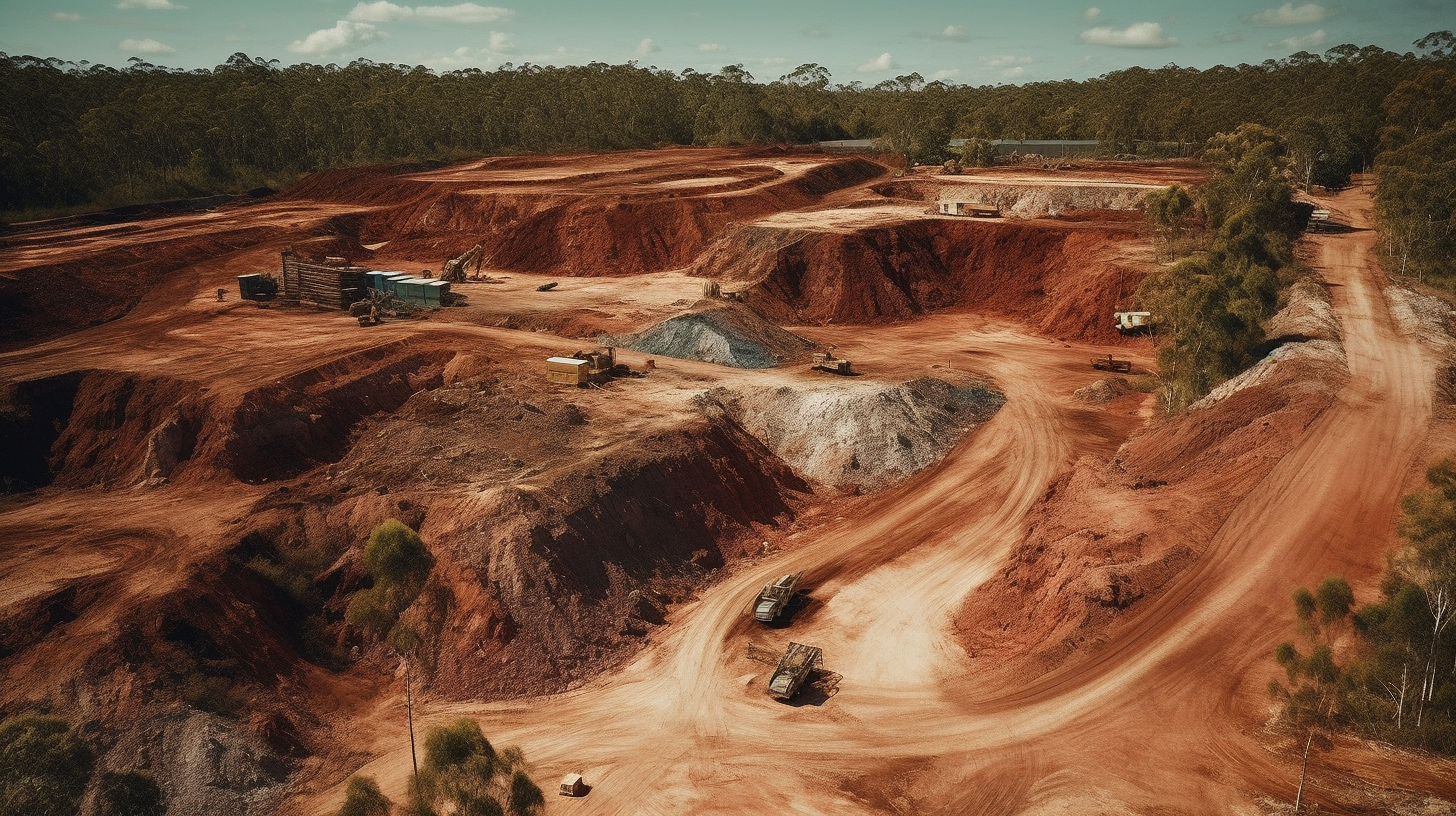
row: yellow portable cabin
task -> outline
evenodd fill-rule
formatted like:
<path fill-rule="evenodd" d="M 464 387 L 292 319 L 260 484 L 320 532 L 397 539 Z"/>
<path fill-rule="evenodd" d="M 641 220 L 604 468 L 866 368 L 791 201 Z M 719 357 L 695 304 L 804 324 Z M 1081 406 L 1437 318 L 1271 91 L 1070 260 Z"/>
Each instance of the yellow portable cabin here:
<path fill-rule="evenodd" d="M 547 361 L 547 373 L 549 382 L 554 383 L 577 385 L 589 382 L 589 364 L 587 360 L 565 357 L 550 357 Z"/>

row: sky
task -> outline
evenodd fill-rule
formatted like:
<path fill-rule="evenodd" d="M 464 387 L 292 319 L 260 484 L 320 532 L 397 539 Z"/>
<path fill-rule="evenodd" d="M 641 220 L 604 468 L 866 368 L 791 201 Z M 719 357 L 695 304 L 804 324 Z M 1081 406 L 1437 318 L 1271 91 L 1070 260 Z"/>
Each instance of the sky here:
<path fill-rule="evenodd" d="M 808 62 L 828 68 L 833 84 L 861 83 L 866 87 L 913 72 L 925 79 L 972 85 L 1020 84 L 1046 80 L 1080 80 L 1135 66 L 1157 68 L 1171 64 L 1202 69 L 1281 59 L 1299 51 L 1320 54 L 1335 45 L 1378 46 L 1401 54 L 1413 50 L 1412 42 L 1433 31 L 1456 30 L 1456 0 L 1193 0 L 1064 2 L 1060 0 L 677 0 L 507 0 L 419 5 L 381 0 L 5 0 L 0 5 L 0 50 L 13 56 L 27 55 L 124 67 L 133 56 L 168 68 L 212 68 L 237 52 L 282 63 L 346 64 L 358 58 L 446 71 L 465 68 L 496 69 L 504 64 L 575 65 L 598 62 L 711 72 L 739 63 L 759 82 L 773 81 Z"/>

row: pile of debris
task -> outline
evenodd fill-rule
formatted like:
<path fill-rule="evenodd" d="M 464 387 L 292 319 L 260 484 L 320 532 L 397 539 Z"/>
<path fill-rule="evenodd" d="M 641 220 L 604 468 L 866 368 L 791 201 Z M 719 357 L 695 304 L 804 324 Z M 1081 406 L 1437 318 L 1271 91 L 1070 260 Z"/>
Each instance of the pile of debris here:
<path fill-rule="evenodd" d="M 813 342 L 779 327 L 744 304 L 702 301 L 691 311 L 668 319 L 639 334 L 608 338 L 602 342 L 658 356 L 698 360 L 738 368 L 756 369 L 774 367 L 792 360 L 805 359 L 814 346 Z"/>
<path fill-rule="evenodd" d="M 968 381 L 958 385 L 936 378 L 926 377 L 900 384 L 841 382 L 826 386 L 744 391 L 718 387 L 697 398 L 704 410 L 721 410 L 793 468 L 801 477 L 841 490 L 867 492 L 880 490 L 927 467 L 948 453 L 963 435 L 993 416 L 1004 402 L 1004 396 L 984 382 Z"/>

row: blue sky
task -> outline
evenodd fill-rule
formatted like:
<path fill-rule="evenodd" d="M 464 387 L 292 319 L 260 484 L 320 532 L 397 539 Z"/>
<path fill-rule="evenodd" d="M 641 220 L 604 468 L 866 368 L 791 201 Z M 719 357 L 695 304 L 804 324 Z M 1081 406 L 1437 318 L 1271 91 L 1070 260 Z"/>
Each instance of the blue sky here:
<path fill-rule="evenodd" d="M 894 2 L 855 0 L 643 0 L 487 0 L 483 3 L 410 4 L 406 2 L 339 0 L 6 0 L 0 10 L 0 52 L 124 66 L 132 56 L 174 68 L 213 67 L 235 52 L 291 63 L 344 64 L 358 58 L 447 70 L 470 67 L 491 70 L 505 63 L 553 65 L 636 62 L 676 71 L 688 68 L 708 72 L 740 62 L 758 81 L 771 81 L 807 62 L 829 68 L 833 82 L 870 85 L 904 74 L 975 85 L 1086 78 L 1133 66 L 1155 68 L 1171 64 L 1199 68 L 1279 59 L 1301 50 L 1318 54 L 1338 44 L 1373 45 L 1404 53 L 1415 39 L 1433 31 L 1456 29 L 1456 4 L 1449 0 L 1293 0 L 1169 0 L 1165 2 L 920 0 Z"/>

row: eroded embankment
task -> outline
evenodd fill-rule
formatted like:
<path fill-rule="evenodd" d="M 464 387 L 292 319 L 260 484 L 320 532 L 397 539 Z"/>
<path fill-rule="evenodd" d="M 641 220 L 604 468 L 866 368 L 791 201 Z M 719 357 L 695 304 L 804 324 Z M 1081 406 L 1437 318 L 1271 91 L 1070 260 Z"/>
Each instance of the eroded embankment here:
<path fill-rule="evenodd" d="M 34 343 L 111 321 L 128 313 L 148 292 L 185 268 L 277 237 L 277 228 L 259 226 L 220 230 L 171 240 L 148 240 L 143 236 L 133 243 L 80 255 L 59 263 L 14 266 L 0 276 L 0 348 Z"/>
<path fill-rule="evenodd" d="M 828 159 L 821 165 L 794 177 L 773 171 L 781 179 L 737 190 L 696 192 L 690 186 L 677 191 L 659 189 L 569 190 L 536 190 L 529 186 L 505 188 L 436 182 L 425 194 L 416 194 L 417 181 L 404 184 L 400 203 L 372 212 L 361 231 L 362 244 L 388 240 L 391 255 L 442 259 L 457 256 L 477 243 L 483 247 L 485 261 L 491 268 L 577 276 L 626 275 L 685 267 L 730 225 L 772 213 L 809 206 L 831 193 L 884 175 L 886 169 L 863 158 Z"/>
<path fill-rule="evenodd" d="M 301 371 L 245 393 L 238 401 L 213 397 L 194 381 L 115 371 L 80 371 L 9 384 L 0 400 L 0 438 L 14 444 L 0 469 L 8 493 L 54 484 L 60 487 L 119 486 L 183 479 L 232 478 L 254 482 L 284 479 L 338 459 L 347 449 L 354 424 L 367 415 L 400 407 L 415 391 L 440 384 L 444 366 L 454 353 L 442 348 L 402 341 L 384 344 Z"/>
<path fill-rule="evenodd" d="M 1025 678 L 1091 658 L 1144 599 L 1154 596 L 1199 557 L 1238 502 L 1303 438 L 1304 429 L 1334 401 L 1348 375 L 1343 350 L 1334 339 L 1312 339 L 1281 345 L 1257 364 L 1178 416 L 1153 424 L 1127 441 L 1110 462 L 1086 457 L 1052 487 L 1030 516 L 1028 536 L 1013 550 L 1008 565 L 969 596 L 956 621 L 961 641 L 982 672 L 1004 671 Z M 1291 293 L 1290 304 L 1270 324 L 1284 337 L 1334 338 L 1339 335 L 1324 292 L 1317 285 L 1301 284 Z"/>
<path fill-rule="evenodd" d="M 982 310 L 989 316 L 1023 321 L 1043 333 L 1060 338 L 1117 342 L 1109 316 L 1145 275 L 1152 256 L 1128 248 L 1142 246 L 1137 228 L 1058 227 L 1051 225 L 929 219 L 848 232 L 799 230 L 750 225 L 733 230 L 695 262 L 691 273 L 724 281 L 760 312 L 784 324 L 867 323 L 903 320 L 941 308 L 962 307 Z"/>
<path fill-rule="evenodd" d="M 300 697 L 309 622 L 300 603 L 236 560 L 216 553 L 174 575 L 166 591 L 153 595 L 139 589 L 137 577 L 161 566 L 124 556 L 115 569 L 0 609 L 0 677 L 6 689 L 0 704 L 6 710 L 44 709 L 87 724 L 101 750 L 99 769 L 122 771 L 143 768 L 158 781 L 172 807 L 182 812 L 268 814 L 284 794 L 289 776 L 308 752 L 329 750 L 319 736 L 312 701 Z M 149 546 L 197 547 L 199 543 L 183 535 L 168 542 L 153 540 Z"/>
<path fill-rule="evenodd" d="M 997 181 L 993 178 L 952 176 L 938 179 L 905 179 L 877 185 L 872 190 L 885 197 L 928 202 L 957 201 L 977 202 L 995 206 L 1003 217 L 1028 219 L 1059 216 L 1076 210 L 1136 211 L 1141 209 L 1143 200 L 1153 186 L 1143 184 L 1076 182 L 1048 179 L 1043 183 L 1024 181 Z"/>

